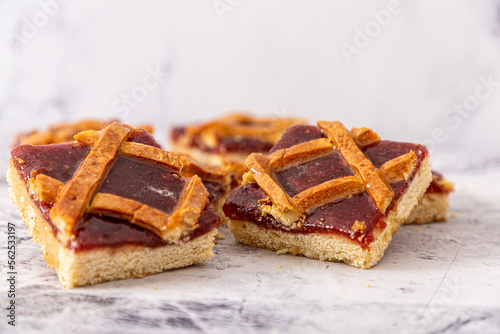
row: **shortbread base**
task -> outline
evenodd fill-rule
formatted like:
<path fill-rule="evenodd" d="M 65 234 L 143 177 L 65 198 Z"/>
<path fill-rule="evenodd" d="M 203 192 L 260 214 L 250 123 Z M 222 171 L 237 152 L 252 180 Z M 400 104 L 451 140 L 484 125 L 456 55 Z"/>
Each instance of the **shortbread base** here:
<path fill-rule="evenodd" d="M 417 206 L 412 212 L 404 224 L 412 224 L 410 223 L 422 224 L 432 222 L 441 222 L 447 220 L 447 213 L 450 205 L 449 203 L 448 194 L 429 193 L 424 195 Z"/>
<path fill-rule="evenodd" d="M 281 254 L 301 255 L 310 258 L 325 261 L 341 261 L 357 268 L 368 269 L 375 265 L 381 258 L 392 239 L 392 235 L 398 230 L 402 223 L 409 215 L 427 189 L 432 179 L 428 157 L 422 163 L 420 168 L 404 195 L 400 198 L 396 206 L 387 216 L 385 220 L 387 225 L 385 229 L 374 232 L 374 241 L 370 244 L 368 249 L 364 249 L 358 244 L 349 238 L 339 235 L 323 233 L 310 233 L 304 234 L 263 228 L 253 223 L 237 220 L 229 220 L 228 225 L 235 239 L 240 242 L 258 248 L 262 248 L 276 251 Z"/>
<path fill-rule="evenodd" d="M 184 244 L 155 247 L 146 247 L 138 245 L 128 245 L 116 247 L 104 247 L 95 249 L 76 251 L 61 244 L 54 235 L 50 226 L 31 199 L 21 177 L 11 164 L 7 174 L 7 179 L 11 186 L 9 190 L 10 196 L 13 201 L 18 207 L 21 215 L 33 238 L 40 246 L 43 257 L 49 268 L 55 268 L 61 284 L 67 288 L 91 285 L 103 282 L 124 279 L 137 278 L 171 269 L 183 267 L 207 261 L 214 255 L 212 250 L 214 237 L 217 233 L 217 228 Z"/>

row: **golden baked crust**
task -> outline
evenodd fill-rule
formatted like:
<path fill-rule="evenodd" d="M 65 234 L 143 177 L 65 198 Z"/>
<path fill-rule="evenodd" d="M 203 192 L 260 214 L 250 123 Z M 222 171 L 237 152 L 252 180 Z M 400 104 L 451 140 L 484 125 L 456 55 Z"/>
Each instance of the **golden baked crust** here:
<path fill-rule="evenodd" d="M 243 184 L 228 197 L 224 210 L 230 221 L 228 225 L 237 240 L 252 246 L 329 261 L 342 261 L 354 266 L 366 269 L 371 267 L 379 261 L 395 233 L 416 205 L 429 185 L 431 178 L 428 151 L 422 145 L 385 141 L 381 143 L 380 137 L 370 129 L 360 128 L 349 131 L 339 122 L 320 121 L 317 126 L 299 126 L 289 129 L 267 156 L 255 153 L 247 158 L 246 164 L 249 171 L 243 176 Z M 305 134 L 307 139 L 300 139 Z"/>
<path fill-rule="evenodd" d="M 449 208 L 449 193 L 454 190 L 454 184 L 438 173 L 433 171 L 431 184 L 421 199 L 408 218 L 403 224 L 417 223 L 420 224 L 432 222 L 447 221 L 447 212 Z M 380 168 L 389 182 L 395 182 L 399 180 L 407 180 L 414 168 L 414 163 L 416 159 L 413 151 L 407 154 L 383 164 Z M 359 147 L 364 148 L 379 142 L 380 138 L 372 129 L 366 128 L 352 128 L 351 135 Z"/>
<path fill-rule="evenodd" d="M 214 166 L 203 164 L 198 162 L 186 155 L 180 153 L 179 158 L 182 163 L 182 174 L 187 177 L 195 175 L 199 176 L 203 180 L 218 182 L 226 186 L 230 186 L 231 180 L 230 169 L 227 167 L 222 167 Z"/>
<path fill-rule="evenodd" d="M 208 260 L 214 254 L 211 250 L 220 220 L 207 205 L 208 193 L 201 179 L 195 175 L 185 178 L 181 178 L 182 161 L 176 154 L 163 151 L 157 147 L 146 145 L 141 142 L 154 142 L 152 137 L 125 125 L 114 122 L 99 132 L 86 131 L 76 136 L 78 142 L 51 146 L 22 146 L 14 149 L 8 174 L 11 197 L 18 206 L 22 216 L 35 240 L 39 243 L 49 267 L 55 267 L 62 284 L 67 287 L 81 286 L 110 280 L 137 277 Z M 153 178 L 117 192 L 111 188 L 101 187 L 105 184 L 123 185 L 115 183 L 123 172 L 124 168 L 143 177 L 156 172 Z M 163 192 L 169 193 L 148 199 L 141 194 Z M 109 229 L 112 224 L 123 231 L 118 237 Z M 164 178 L 168 180 L 155 188 L 150 182 Z M 130 198 L 122 197 L 132 192 L 128 189 L 137 189 L 138 193 Z M 92 227 L 81 235 L 88 223 Z M 172 201 L 167 206 L 163 207 L 163 201 Z M 138 135 L 131 139 L 139 142 L 126 141 L 133 135 Z M 73 160 L 66 156 L 77 154 Z M 130 166 L 142 169 L 135 172 Z M 109 261 L 109 269 L 104 264 L 105 260 Z M 142 228 L 126 227 L 132 224 Z M 149 254 L 161 258 L 148 258 Z M 71 166 L 63 163 L 73 161 Z"/>
<path fill-rule="evenodd" d="M 309 141 L 287 148 L 278 150 L 267 156 L 259 153 L 252 153 L 245 162 L 251 177 L 245 177 L 243 183 L 256 182 L 259 186 L 269 197 L 272 203 L 271 205 L 263 204 L 261 210 L 272 215 L 276 220 L 285 225 L 292 226 L 307 211 L 329 202 L 333 202 L 365 192 L 369 194 L 380 212 L 384 214 L 394 195 L 388 183 L 407 179 L 415 169 L 417 158 L 414 151 L 387 162 L 377 169 L 358 147 L 350 132 L 339 122 L 331 122 L 319 121 L 318 125 L 328 137 Z M 327 181 L 303 191 L 292 197 L 289 196 L 273 175 L 295 165 L 302 164 L 333 152 L 334 148 L 340 153 L 348 164 L 355 172 L 357 176 L 348 176 Z"/>
<path fill-rule="evenodd" d="M 64 243 L 74 238 L 74 229 L 77 223 L 86 212 L 110 215 L 128 219 L 133 223 L 152 231 L 166 241 L 176 242 L 184 235 L 195 228 L 194 224 L 198 219 L 208 200 L 208 194 L 200 178 L 195 175 L 190 180 L 181 194 L 178 204 L 171 216 L 165 213 L 135 201 L 114 195 L 96 193 L 99 186 L 103 181 L 109 168 L 116 159 L 120 151 L 125 155 L 164 166 L 178 172 L 182 167 L 182 163 L 176 154 L 143 144 L 126 142 L 127 137 L 134 131 L 131 127 L 114 122 L 98 133 L 94 131 L 87 131 L 78 135 L 75 139 L 93 145 L 71 180 L 62 186 L 55 180 L 47 176 L 36 178 L 35 193 L 53 197 L 57 186 L 56 199 L 50 212 L 50 217 L 53 223 L 59 231 L 58 236 Z"/>
<path fill-rule="evenodd" d="M 286 118 L 266 117 L 258 117 L 243 113 L 233 113 L 215 120 L 200 124 L 186 127 L 186 134 L 191 137 L 200 136 L 209 144 L 216 141 L 221 137 L 231 137 L 235 136 L 260 138 L 270 142 L 275 142 L 280 138 L 282 133 L 291 125 L 303 123 L 304 121 L 298 118 Z"/>
<path fill-rule="evenodd" d="M 126 245 L 119 247 L 106 247 L 78 252 L 61 244 L 53 233 L 50 225 L 43 217 L 40 211 L 33 202 L 25 187 L 22 177 L 18 174 L 15 168 L 11 165 L 8 171 L 7 179 L 11 187 L 9 191 L 11 199 L 18 207 L 22 217 L 27 226 L 32 237 L 41 247 L 42 256 L 46 262 L 48 267 L 56 269 L 61 285 L 67 288 L 72 288 L 121 279 L 137 278 L 171 269 L 184 267 L 209 260 L 214 254 L 212 248 L 217 229 L 190 241 L 185 243 L 173 244 L 157 247 L 145 247 L 138 245 Z"/>
<path fill-rule="evenodd" d="M 150 164 L 157 164 L 174 169 L 181 172 L 184 177 L 191 177 L 196 174 L 205 182 L 218 183 L 223 190 L 223 194 L 219 194 L 220 190 L 215 194 L 210 194 L 210 203 L 224 222 L 225 217 L 222 212 L 222 206 L 226 197 L 233 188 L 237 186 L 237 182 L 246 170 L 243 165 L 229 161 L 224 161 L 221 167 L 207 165 L 200 163 L 186 155 L 177 157 L 157 147 L 133 142 L 123 142 L 121 147 L 120 154 L 144 161 Z M 70 123 L 63 123 L 50 126 L 46 132 L 33 131 L 28 134 L 19 134 L 13 142 L 13 146 L 28 144 L 33 145 L 44 145 L 48 144 L 72 142 L 74 140 L 92 147 L 99 137 L 99 131 L 113 122 L 111 121 L 101 121 L 89 119 Z M 153 134 L 153 127 L 146 124 L 138 127 Z M 143 130 L 132 129 L 133 133 L 138 134 Z M 48 186 L 47 182 L 44 183 Z"/>
<path fill-rule="evenodd" d="M 353 139 L 359 147 L 365 147 L 372 144 L 379 142 L 381 139 L 378 134 L 373 131 L 372 129 L 366 127 L 362 127 L 360 128 L 353 128 L 350 133 Z"/>
<path fill-rule="evenodd" d="M 58 199 L 50 211 L 50 217 L 55 226 L 57 227 L 63 240 L 66 241 L 71 238 L 75 226 L 78 221 L 83 215 L 92 197 L 102 181 L 111 165 L 118 155 L 122 142 L 126 140 L 131 130 L 130 127 L 123 126 L 117 123 L 113 123 L 103 131 L 88 154 L 83 161 L 73 177 L 62 189 Z"/>
<path fill-rule="evenodd" d="M 306 123 L 303 119 L 297 118 L 259 117 L 243 113 L 233 113 L 204 123 L 174 128 L 171 133 L 171 145 L 172 151 L 189 155 L 198 161 L 211 165 L 222 165 L 233 164 L 233 172 L 240 170 L 250 152 L 267 152 L 272 145 L 278 140 L 287 128 L 293 125 Z M 226 145 L 228 141 L 237 146 L 230 149 Z"/>
<path fill-rule="evenodd" d="M 287 254 L 303 256 L 313 259 L 336 262 L 341 261 L 352 266 L 363 269 L 369 269 L 379 262 L 392 239 L 392 235 L 397 232 L 402 222 L 408 217 L 422 195 L 429 183 L 430 168 L 427 157 L 422 163 L 407 191 L 399 200 L 397 210 L 391 210 L 384 220 L 387 224 L 386 228 L 381 230 L 377 229 L 374 233 L 374 239 L 371 243 L 369 248 L 364 250 L 356 243 L 342 235 L 318 233 L 291 233 L 286 231 L 267 229 L 250 222 L 229 218 L 228 225 L 233 236 L 237 241 L 253 247 L 275 251 L 279 254 Z"/>
<path fill-rule="evenodd" d="M 73 136 L 83 131 L 92 130 L 100 131 L 101 130 L 113 122 L 113 120 L 103 121 L 92 119 L 84 119 L 77 121 L 51 125 L 46 131 L 42 131 L 34 130 L 30 132 L 17 134 L 12 140 L 11 147 L 14 147 L 22 145 L 44 145 L 69 142 L 73 140 Z M 144 124 L 137 127 L 145 130 L 152 134 L 153 130 L 152 126 L 148 124 Z"/>
<path fill-rule="evenodd" d="M 235 187 L 239 185 L 239 181 L 243 172 L 239 170 L 239 166 L 235 167 L 233 163 L 226 163 L 222 166 L 214 166 L 201 163 L 184 154 L 178 154 L 182 164 L 181 174 L 185 177 L 192 177 L 195 175 L 201 179 L 209 192 L 209 198 L 211 206 L 221 219 L 222 223 L 226 223 L 226 218 L 222 210 L 222 207 L 228 195 Z"/>

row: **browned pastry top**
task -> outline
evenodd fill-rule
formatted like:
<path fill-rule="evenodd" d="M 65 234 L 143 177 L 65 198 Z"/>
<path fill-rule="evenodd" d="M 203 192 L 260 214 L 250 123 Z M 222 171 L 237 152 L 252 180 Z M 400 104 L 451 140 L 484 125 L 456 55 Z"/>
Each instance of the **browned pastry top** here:
<path fill-rule="evenodd" d="M 113 122 L 112 120 L 108 121 L 103 121 L 91 119 L 85 119 L 78 121 L 51 125 L 46 131 L 40 131 L 34 130 L 30 132 L 18 134 L 12 143 L 13 147 L 24 145 L 46 145 L 56 143 L 60 143 L 71 142 L 76 134 L 83 131 L 92 130 L 99 131 Z M 146 130 L 150 133 L 153 133 L 153 128 L 149 125 L 146 124 L 138 127 Z"/>
<path fill-rule="evenodd" d="M 76 248 L 85 246 L 78 245 L 80 225 L 104 217 L 110 217 L 116 221 L 126 221 L 153 233 L 161 239 L 160 243 L 174 243 L 193 236 L 193 231 L 217 226 L 218 221 L 210 217 L 213 211 L 207 209 L 208 193 L 200 178 L 195 175 L 188 179 L 181 178 L 180 172 L 182 165 L 181 159 L 175 154 L 161 150 L 155 141 L 143 130 L 136 130 L 129 126 L 114 122 L 101 131 L 88 131 L 77 134 L 75 143 L 43 146 L 21 146 L 12 151 L 12 162 L 26 181 L 31 195 L 40 205 L 42 211 L 51 223 L 61 241 L 72 243 Z"/>
<path fill-rule="evenodd" d="M 243 113 L 234 113 L 208 122 L 190 126 L 177 127 L 172 130 L 171 137 L 172 141 L 177 142 L 190 147 L 197 147 L 206 151 L 211 151 L 220 153 L 225 152 L 267 152 L 280 137 L 287 128 L 295 124 L 306 123 L 300 118 L 258 117 Z"/>
<path fill-rule="evenodd" d="M 374 228 L 385 226 L 383 219 L 406 190 L 420 164 L 428 154 L 426 147 L 416 144 L 382 141 L 372 130 L 365 128 L 354 129 L 350 132 L 339 122 L 321 122 L 316 126 L 296 125 L 287 130 L 267 156 L 260 154 L 253 154 L 248 157 L 246 164 L 249 171 L 244 177 L 243 185 L 231 193 L 224 207 L 225 214 L 231 219 L 250 221 L 265 227 L 303 233 L 316 232 L 345 234 L 366 246 L 372 241 Z"/>

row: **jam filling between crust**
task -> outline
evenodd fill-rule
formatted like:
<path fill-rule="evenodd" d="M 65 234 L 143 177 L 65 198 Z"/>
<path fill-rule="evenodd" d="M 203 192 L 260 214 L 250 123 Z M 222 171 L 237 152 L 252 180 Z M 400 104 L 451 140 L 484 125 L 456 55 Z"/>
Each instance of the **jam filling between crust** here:
<path fill-rule="evenodd" d="M 389 184 L 394 192 L 394 197 L 384 216 L 378 209 L 367 192 L 324 205 L 306 213 L 296 228 L 291 228 L 279 223 L 270 215 L 263 215 L 259 207 L 260 204 L 271 204 L 267 196 L 256 183 L 246 184 L 235 189 L 229 196 L 223 208 L 227 218 L 250 222 L 267 229 L 282 231 L 290 233 L 321 233 L 342 235 L 356 242 L 364 249 L 368 248 L 373 240 L 375 231 L 386 227 L 384 219 L 405 192 L 414 177 L 414 172 L 408 181 L 401 181 Z M 354 173 L 339 153 L 329 155 L 276 174 L 276 178 L 288 195 L 293 196 L 299 192 L 328 180 L 345 176 L 354 175 Z M 417 144 L 382 141 L 365 149 L 364 152 L 377 168 L 386 162 L 409 152 L 413 150 L 418 158 L 416 170 L 427 155 L 427 150 L 422 146 Z M 271 150 L 272 152 L 308 141 L 324 137 L 322 130 L 315 126 L 297 125 L 288 129 L 283 136 Z M 355 228 L 355 222 L 364 222 L 364 229 Z"/>
<path fill-rule="evenodd" d="M 143 203 L 167 213 L 171 213 L 186 182 L 177 174 L 168 170 L 131 159 L 119 156 L 111 167 L 98 192 L 111 193 Z M 132 224 L 125 220 L 104 216 L 85 214 L 75 228 L 76 239 L 71 242 L 69 246 L 77 251 L 107 246 L 112 247 L 117 247 L 128 244 L 154 247 L 169 244 L 152 232 Z M 12 156 L 17 170 L 27 184 L 33 172 L 50 176 L 64 183 L 70 180 L 80 164 L 90 150 L 87 146 L 74 142 L 75 143 L 35 146 L 20 146 L 12 151 Z M 199 226 L 188 235 L 187 240 L 191 240 L 212 230 L 220 225 L 220 218 L 208 204 L 198 220 Z M 54 234 L 58 232 L 50 220 L 49 212 L 54 203 L 43 203 L 32 197 L 45 219 L 52 227 Z M 132 134 L 128 140 L 159 147 L 149 134 L 142 132 Z M 19 159 L 25 162 L 20 164 Z"/>
<path fill-rule="evenodd" d="M 128 198 L 165 212 L 171 214 L 178 200 L 180 193 L 187 182 L 177 173 L 153 165 L 145 164 L 119 155 L 110 169 L 106 177 L 102 182 L 100 188 L 97 192 L 107 193 Z"/>
<path fill-rule="evenodd" d="M 205 144 L 199 136 L 190 139 L 188 146 L 196 148 L 211 153 L 223 154 L 224 153 L 248 153 L 248 154 L 256 152 L 265 153 L 269 151 L 273 147 L 273 143 L 264 141 L 258 138 L 246 137 L 241 136 L 241 137 L 230 136 L 226 137 L 219 137 L 215 146 L 211 147 Z M 178 141 L 181 137 L 185 135 L 185 128 L 181 127 L 177 127 L 172 130 L 171 139 L 174 142 Z"/>
<path fill-rule="evenodd" d="M 438 172 L 432 171 L 433 178 L 431 183 L 427 190 L 426 191 L 427 194 L 431 193 L 440 194 L 449 194 L 452 190 L 448 189 L 441 184 L 445 180 L 443 175 Z"/>
<path fill-rule="evenodd" d="M 292 197 L 307 189 L 327 181 L 341 177 L 354 175 L 353 172 L 338 152 L 333 153 L 328 155 L 301 165 L 295 166 L 276 174 L 276 178 L 288 195 Z"/>

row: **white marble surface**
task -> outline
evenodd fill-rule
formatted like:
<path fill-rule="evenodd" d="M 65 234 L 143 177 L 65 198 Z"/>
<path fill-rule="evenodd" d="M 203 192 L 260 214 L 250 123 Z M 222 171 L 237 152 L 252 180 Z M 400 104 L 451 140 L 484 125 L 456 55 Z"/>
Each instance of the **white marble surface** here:
<path fill-rule="evenodd" d="M 498 333 L 500 329 L 500 223 L 500 187 L 500 157 L 486 161 L 466 161 L 454 154 L 434 164 L 456 182 L 457 190 L 451 197 L 451 210 L 455 215 L 446 223 L 405 226 L 397 233 L 379 264 L 369 270 L 362 270 L 339 263 L 330 263 L 254 249 L 235 242 L 226 228 L 221 229 L 227 237 L 214 247 L 216 255 L 206 263 L 138 279 L 105 283 L 90 287 L 68 290 L 60 287 L 54 270 L 47 268 L 40 255 L 38 244 L 31 241 L 14 205 L 9 202 L 5 181 L 0 186 L 0 228 L 5 231 L 7 222 L 15 223 L 17 230 L 17 331 L 24 333 L 115 333 L 119 332 L 136 333 L 193 332 L 216 333 L 336 333 Z M 7 276 L 6 249 L 1 249 L 0 275 Z M 3 315 L 0 332 L 12 332 Z M 7 302 L 6 293 L 2 292 L 0 303 L 3 309 Z M 6 245 L 6 232 L 0 234 L 0 245 Z M 458 168 L 455 160 L 462 160 Z"/>

